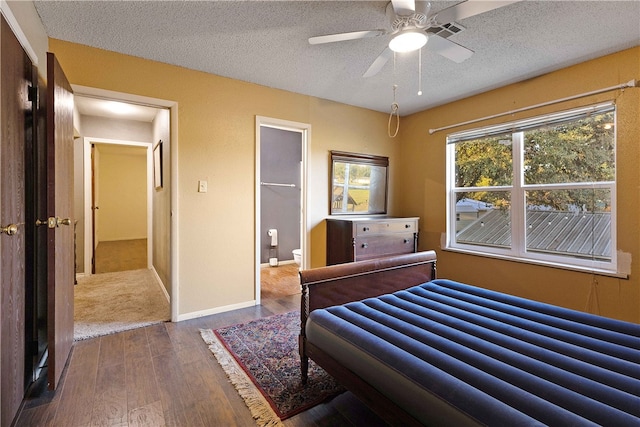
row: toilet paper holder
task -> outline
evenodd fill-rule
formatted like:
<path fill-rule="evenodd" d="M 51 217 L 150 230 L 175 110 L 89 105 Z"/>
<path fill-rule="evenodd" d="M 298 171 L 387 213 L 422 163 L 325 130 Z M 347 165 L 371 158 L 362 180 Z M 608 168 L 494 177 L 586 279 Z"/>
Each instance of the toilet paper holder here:
<path fill-rule="evenodd" d="M 278 266 L 278 257 L 277 250 L 278 240 L 277 229 L 269 229 L 267 233 L 271 239 L 269 247 L 269 264 L 272 268 Z"/>
<path fill-rule="evenodd" d="M 267 233 L 267 235 L 271 237 L 270 246 L 274 247 L 278 245 L 278 234 L 277 229 L 269 229 Z"/>

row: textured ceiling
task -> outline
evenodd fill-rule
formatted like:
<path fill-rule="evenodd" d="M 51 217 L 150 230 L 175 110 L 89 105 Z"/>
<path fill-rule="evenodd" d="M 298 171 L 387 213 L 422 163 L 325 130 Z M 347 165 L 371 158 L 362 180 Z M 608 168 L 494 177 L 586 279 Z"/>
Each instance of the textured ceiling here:
<path fill-rule="evenodd" d="M 392 60 L 375 77 L 363 78 L 363 74 L 388 43 L 388 36 L 311 46 L 307 40 L 311 36 L 390 27 L 384 12 L 388 2 L 338 1 L 34 1 L 36 8 L 50 37 L 203 71 L 219 75 L 380 111 L 388 112 L 393 101 L 393 84 L 398 85 L 396 98 L 401 116 L 542 74 L 606 54 L 640 45 L 640 1 L 529 1 L 525 0 L 459 21 L 466 30 L 449 38 L 475 52 L 471 58 L 458 64 L 430 51 L 428 42 L 422 53 L 422 96 L 418 96 L 418 53 L 397 56 L 395 74 Z M 432 1 L 432 13 L 457 3 L 449 1 Z"/>

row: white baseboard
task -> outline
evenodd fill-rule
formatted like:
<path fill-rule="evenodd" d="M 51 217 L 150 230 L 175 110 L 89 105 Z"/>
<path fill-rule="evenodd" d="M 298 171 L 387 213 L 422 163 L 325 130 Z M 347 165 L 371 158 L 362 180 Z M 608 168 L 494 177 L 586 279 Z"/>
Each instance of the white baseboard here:
<path fill-rule="evenodd" d="M 171 299 L 160 277 L 157 272 L 153 266 L 151 266 L 150 269 L 156 279 L 156 281 L 161 289 L 167 300 L 171 305 Z"/>
<path fill-rule="evenodd" d="M 199 311 L 178 315 L 177 322 L 181 321 L 193 319 L 206 316 L 212 315 L 243 308 L 252 307 L 256 305 L 255 299 L 250 301 L 240 303 Z"/>
<path fill-rule="evenodd" d="M 293 260 L 284 260 L 282 261 L 278 261 L 278 265 L 282 265 L 293 264 L 296 262 Z M 270 267 L 270 264 L 268 263 L 261 263 L 260 266 L 261 268 L 266 267 Z"/>
<path fill-rule="evenodd" d="M 188 313 L 178 315 L 177 322 L 193 319 L 239 309 L 256 306 L 256 300 L 251 300 L 245 302 L 204 310 Z M 153 265 L 150 269 L 153 273 L 159 286 L 167 299 L 171 305 L 171 299 L 158 274 Z M 293 261 L 288 262 L 293 264 Z"/>

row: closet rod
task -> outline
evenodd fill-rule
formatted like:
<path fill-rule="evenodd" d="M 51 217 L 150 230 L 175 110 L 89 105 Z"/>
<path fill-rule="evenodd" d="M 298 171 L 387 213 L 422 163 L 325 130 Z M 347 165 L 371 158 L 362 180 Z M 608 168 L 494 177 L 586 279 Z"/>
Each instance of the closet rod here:
<path fill-rule="evenodd" d="M 563 98 L 513 110 L 463 122 L 442 127 L 434 129 L 429 129 L 429 134 L 469 124 L 471 124 L 483 121 L 529 110 L 571 100 L 619 89 L 623 89 L 631 87 L 636 87 L 637 82 L 634 78 L 628 82 L 613 86 L 584 93 Z"/>
<path fill-rule="evenodd" d="M 261 185 L 266 186 L 270 186 L 285 187 L 289 187 L 294 188 L 295 186 L 295 184 L 288 184 L 276 183 L 264 182 L 260 182 Z"/>

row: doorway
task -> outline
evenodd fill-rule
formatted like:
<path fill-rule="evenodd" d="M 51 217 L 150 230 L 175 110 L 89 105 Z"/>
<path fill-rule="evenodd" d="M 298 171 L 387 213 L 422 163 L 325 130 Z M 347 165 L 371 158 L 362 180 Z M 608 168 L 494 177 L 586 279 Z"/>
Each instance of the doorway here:
<path fill-rule="evenodd" d="M 87 237 L 92 240 L 92 273 L 105 273 L 149 268 L 150 230 L 151 207 L 148 195 L 151 185 L 151 171 L 149 171 L 150 144 L 138 144 L 124 142 L 101 143 L 91 141 L 92 174 L 92 235 Z"/>
<path fill-rule="evenodd" d="M 172 154 L 175 144 L 170 123 L 175 118 L 170 110 L 160 104 L 153 105 L 147 100 L 124 94 L 101 91 L 79 86 L 76 101 L 78 108 L 78 125 L 81 135 L 76 144 L 77 167 L 75 180 L 76 186 L 76 215 L 79 220 L 77 230 L 78 272 L 88 276 L 95 272 L 94 250 L 100 241 L 138 240 L 147 239 L 146 262 L 143 267 L 152 269 L 159 277 L 169 295 L 173 294 L 171 279 L 173 217 L 170 217 L 172 198 Z M 103 205 L 101 186 L 94 188 L 94 178 L 100 178 L 101 159 L 108 160 L 106 169 L 112 170 L 112 190 L 115 208 Z M 136 163 L 143 172 L 136 174 L 139 191 L 131 195 L 123 194 L 124 185 L 121 167 L 125 164 Z M 162 151 L 160 167 L 164 178 L 160 187 L 154 184 L 155 161 L 154 156 Z M 135 219 L 129 216 L 127 210 L 134 205 L 147 205 L 144 214 L 137 214 Z M 96 225 L 98 234 L 97 239 L 93 238 Z M 121 101 L 128 96 L 137 99 Z M 98 198 L 97 203 L 93 203 L 93 196 Z M 99 168 L 96 174 L 95 165 Z M 124 198 L 132 199 L 125 202 Z"/>
<path fill-rule="evenodd" d="M 300 268 L 305 268 L 308 255 L 307 247 L 306 202 L 307 153 L 310 134 L 310 125 L 262 117 L 256 117 L 256 291 L 256 303 L 260 304 L 263 282 L 263 278 L 270 281 L 265 285 L 292 283 L 293 289 L 299 292 L 297 277 L 298 261 Z"/>
<path fill-rule="evenodd" d="M 77 230 L 78 284 L 97 283 L 105 277 L 94 277 L 92 270 L 95 263 L 94 251 L 100 242 L 127 242 L 146 239 L 146 250 L 142 257 L 142 268 L 164 295 L 165 301 L 169 301 L 172 321 L 177 318 L 177 280 L 175 276 L 175 238 L 177 219 L 174 190 L 176 181 L 174 172 L 176 171 L 175 153 L 177 149 L 177 104 L 169 101 L 75 85 L 78 131 L 81 135 L 76 142 L 76 215 L 79 220 Z M 120 219 L 109 219 L 104 206 L 104 189 L 98 185 L 98 203 L 92 203 L 92 171 L 92 144 L 98 157 L 105 158 L 112 157 L 111 162 L 122 166 L 122 158 L 136 158 L 136 164 L 143 163 L 143 194 L 139 195 L 136 203 L 144 205 L 142 217 L 135 221 L 131 220 L 129 209 L 131 202 L 124 202 L 122 193 L 117 195 Z M 105 223 L 100 224 L 100 215 L 106 220 L 106 226 L 114 225 L 117 232 L 128 232 L 120 235 L 104 236 Z M 130 227 L 137 222 L 137 232 L 117 228 L 124 225 Z M 108 274 L 128 274 L 141 269 L 129 270 L 123 272 L 111 272 Z M 115 183 L 116 193 L 120 193 L 124 183 Z M 94 244 L 94 223 L 98 228 L 98 234 Z M 98 220 L 94 222 L 94 212 L 98 212 Z"/>

